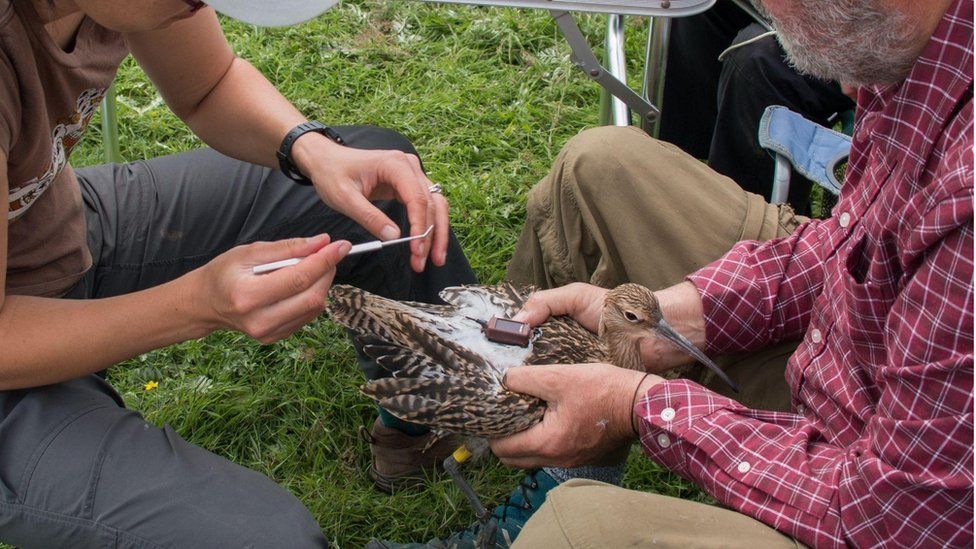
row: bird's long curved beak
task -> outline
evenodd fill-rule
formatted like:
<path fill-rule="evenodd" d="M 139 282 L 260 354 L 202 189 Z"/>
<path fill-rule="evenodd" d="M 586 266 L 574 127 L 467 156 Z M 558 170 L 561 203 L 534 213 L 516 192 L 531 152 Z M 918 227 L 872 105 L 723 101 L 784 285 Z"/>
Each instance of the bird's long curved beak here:
<path fill-rule="evenodd" d="M 677 332 L 662 318 L 656 326 L 657 331 L 666 339 L 670 341 L 688 353 L 698 361 L 704 364 L 732 388 L 737 394 L 739 391 L 737 385 L 732 381 L 724 371 L 700 350 L 686 338 Z"/>

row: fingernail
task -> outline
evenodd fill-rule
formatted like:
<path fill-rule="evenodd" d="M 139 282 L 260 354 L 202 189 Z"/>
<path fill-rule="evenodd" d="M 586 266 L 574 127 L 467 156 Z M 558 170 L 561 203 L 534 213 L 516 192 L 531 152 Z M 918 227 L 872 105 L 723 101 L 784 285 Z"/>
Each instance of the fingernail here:
<path fill-rule="evenodd" d="M 382 240 L 390 240 L 395 239 L 399 237 L 399 229 L 392 225 L 386 225 L 381 231 L 380 235 Z"/>
<path fill-rule="evenodd" d="M 523 310 L 521 310 L 515 314 L 512 318 L 512 320 L 521 321 L 519 322 L 524 322 L 527 317 L 529 316 L 527 312 Z"/>
<path fill-rule="evenodd" d="M 350 242 L 344 241 L 340 243 L 339 248 L 339 253 L 341 256 L 345 256 L 351 249 L 352 246 Z"/>
<path fill-rule="evenodd" d="M 422 271 L 426 268 L 427 258 L 428 257 L 424 257 L 421 262 L 421 271 Z"/>
<path fill-rule="evenodd" d="M 324 233 L 306 238 L 306 242 L 310 244 L 316 244 L 320 243 L 328 237 L 328 233 Z"/>

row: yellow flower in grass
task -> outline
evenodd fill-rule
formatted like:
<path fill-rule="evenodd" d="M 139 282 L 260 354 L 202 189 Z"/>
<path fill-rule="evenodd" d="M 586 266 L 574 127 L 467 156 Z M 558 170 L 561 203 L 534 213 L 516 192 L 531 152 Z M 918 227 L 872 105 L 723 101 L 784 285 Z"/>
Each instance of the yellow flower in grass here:
<path fill-rule="evenodd" d="M 158 387 L 159 383 L 154 380 L 152 380 L 145 383 L 144 387 L 145 391 L 150 391 Z"/>

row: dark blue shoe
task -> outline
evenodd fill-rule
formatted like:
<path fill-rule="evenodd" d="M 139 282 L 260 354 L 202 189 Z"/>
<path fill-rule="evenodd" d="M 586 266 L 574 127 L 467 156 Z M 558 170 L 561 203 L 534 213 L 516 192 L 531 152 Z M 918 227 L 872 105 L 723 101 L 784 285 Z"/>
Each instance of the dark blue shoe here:
<path fill-rule="evenodd" d="M 547 493 L 559 484 L 541 469 L 527 473 L 505 503 L 495 508 L 487 524 L 476 522 L 467 528 L 450 536 L 445 540 L 433 539 L 425 543 L 416 543 L 402 544 L 393 542 L 372 540 L 365 549 L 478 549 L 483 547 L 507 549 L 515 540 L 526 522 L 545 501 Z M 491 534 L 494 529 L 494 540 L 483 538 Z"/>

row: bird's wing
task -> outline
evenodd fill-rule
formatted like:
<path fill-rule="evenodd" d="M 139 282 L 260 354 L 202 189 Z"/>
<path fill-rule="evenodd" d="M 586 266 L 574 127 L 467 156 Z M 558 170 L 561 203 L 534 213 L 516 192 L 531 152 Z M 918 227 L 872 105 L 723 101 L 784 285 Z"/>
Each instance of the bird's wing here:
<path fill-rule="evenodd" d="M 510 283 L 504 283 L 493 286 L 468 286 L 450 287 L 441 291 L 439 295 L 446 302 L 456 307 L 460 313 L 466 314 L 474 313 L 488 316 L 478 317 L 486 319 L 492 316 L 498 316 L 504 318 L 509 318 L 519 311 L 533 288 L 519 288 Z"/>
<path fill-rule="evenodd" d="M 499 383 L 509 367 L 525 364 L 531 349 L 491 342 L 485 338 L 481 323 L 494 316 L 508 316 L 513 307 L 520 306 L 521 301 L 514 301 L 511 297 L 519 295 L 509 287 L 470 286 L 444 289 L 443 296 L 450 301 L 448 305 L 435 305 L 412 302 L 400 302 L 380 297 L 350 286 L 336 285 L 331 289 L 328 310 L 336 321 L 357 332 L 427 354 L 439 362 L 447 360 L 441 353 L 441 347 L 445 347 L 466 361 L 455 365 L 462 368 L 469 364 L 492 370 Z"/>
<path fill-rule="evenodd" d="M 438 430 L 464 433 L 479 436 L 498 436 L 524 429 L 541 419 L 545 404 L 540 400 L 506 391 L 501 384 L 505 369 L 524 363 L 531 349 L 493 343 L 486 340 L 477 321 L 495 315 L 508 315 L 515 303 L 506 290 L 496 291 L 487 287 L 453 288 L 446 292 L 450 305 L 431 305 L 389 300 L 349 286 L 336 285 L 332 288 L 328 308 L 335 320 L 356 332 L 366 354 L 374 358 L 378 364 L 394 373 L 393 377 L 370 381 L 364 387 L 364 392 L 397 417 L 430 426 Z"/>
<path fill-rule="evenodd" d="M 604 344 L 597 335 L 589 331 L 568 316 L 557 316 L 549 319 L 538 328 L 539 334 L 534 340 L 531 354 L 526 360 L 526 364 L 574 364 L 598 362 L 606 362 L 609 358 Z"/>
<path fill-rule="evenodd" d="M 483 437 L 495 437 L 510 434 L 527 428 L 541 419 L 545 405 L 541 400 L 507 391 L 485 370 L 465 369 L 464 373 L 443 366 L 429 357 L 412 350 L 392 344 L 369 344 L 364 347 L 364 352 L 375 359 L 381 366 L 394 372 L 393 377 L 368 381 L 363 387 L 363 392 L 396 417 L 404 420 L 429 426 L 439 431 L 453 432 Z"/>

